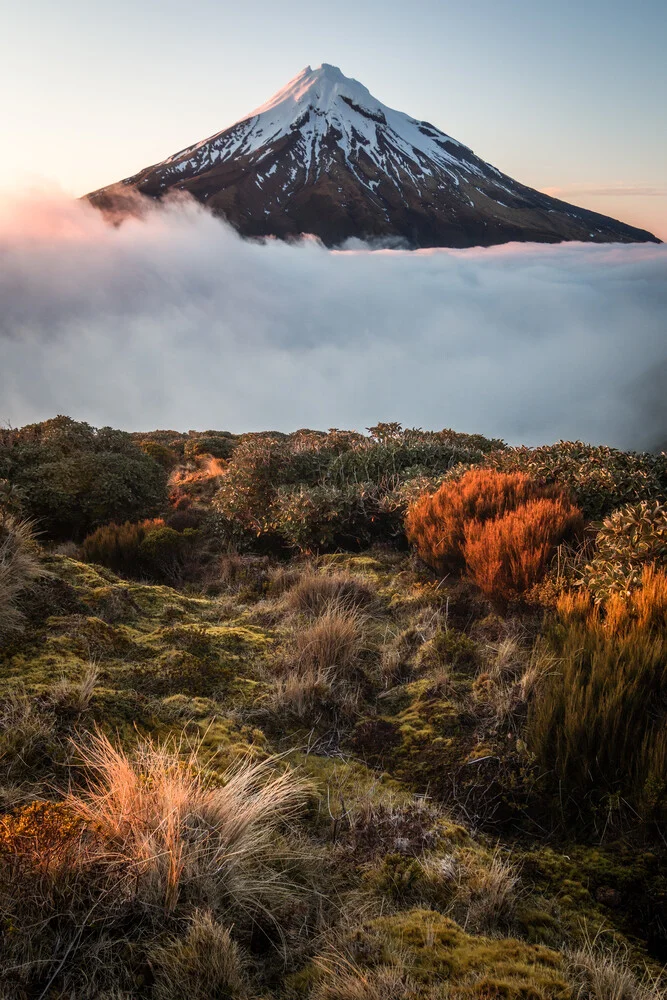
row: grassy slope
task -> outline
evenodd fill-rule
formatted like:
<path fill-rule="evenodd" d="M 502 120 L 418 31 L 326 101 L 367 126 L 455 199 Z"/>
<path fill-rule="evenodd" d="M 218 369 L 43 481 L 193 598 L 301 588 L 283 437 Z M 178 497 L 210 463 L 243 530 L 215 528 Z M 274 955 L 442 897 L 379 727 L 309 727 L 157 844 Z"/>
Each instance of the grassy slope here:
<path fill-rule="evenodd" d="M 284 917 L 289 954 L 285 964 L 254 958 L 253 972 L 263 996 L 306 996 L 321 987 L 322 971 L 313 958 L 333 945 L 369 969 L 398 963 L 410 968 L 415 997 L 445 981 L 458 984 L 456 997 L 565 998 L 572 994 L 563 970 L 563 948 L 605 928 L 641 963 L 652 932 L 647 892 L 665 897 L 659 859 L 650 852 L 545 843 L 543 831 L 523 820 L 523 790 L 533 764 L 512 716 L 497 716 L 497 691 L 487 677 L 489 649 L 506 638 L 506 626 L 463 587 L 437 587 L 404 556 L 384 551 L 358 556 L 330 556 L 318 561 L 320 571 L 344 571 L 364 579 L 378 595 L 364 625 L 367 635 L 361 657 L 362 691 L 353 717 L 325 714 L 300 719 L 271 705 L 272 684 L 296 628 L 306 627 L 287 611 L 283 594 L 264 579 L 255 587 L 211 597 L 187 595 L 166 587 L 124 581 L 106 570 L 55 555 L 46 560 L 52 576 L 39 584 L 29 607 L 29 628 L 1 653 L 0 696 L 22 692 L 44 699 L 65 679 L 75 686 L 92 663 L 96 673 L 91 701 L 64 718 L 63 733 L 99 726 L 131 746 L 141 732 L 161 738 L 184 731 L 202 738 L 202 762 L 215 773 L 243 755 L 282 753 L 317 783 L 317 792 L 296 834 L 320 873 L 314 877 L 317 893 L 329 895 L 318 917 Z M 5 804 L 52 796 L 65 774 L 49 763 L 47 749 Z M 488 902 L 494 890 L 507 890 L 508 868 L 520 879 L 496 904 Z M 137 996 L 151 996 L 150 988 L 137 973 Z M 5 762 L 9 754 L 6 734 L 0 737 Z M 469 832 L 483 824 L 487 834 Z M 447 866 L 457 877 L 441 876 Z"/>

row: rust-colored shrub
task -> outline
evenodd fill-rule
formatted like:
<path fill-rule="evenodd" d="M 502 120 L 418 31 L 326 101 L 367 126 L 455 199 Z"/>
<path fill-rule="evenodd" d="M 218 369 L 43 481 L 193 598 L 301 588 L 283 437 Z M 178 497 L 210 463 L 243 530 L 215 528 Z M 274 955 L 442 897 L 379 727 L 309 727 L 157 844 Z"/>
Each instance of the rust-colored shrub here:
<path fill-rule="evenodd" d="M 566 538 L 583 527 L 581 511 L 565 500 L 542 498 L 531 500 L 492 520 L 472 520 L 465 525 L 463 553 L 469 576 L 490 599 L 497 601 L 506 601 L 517 597 L 532 587 L 543 575 L 558 545 Z"/>
<path fill-rule="evenodd" d="M 441 574 L 461 572 L 465 569 L 466 561 L 464 553 L 466 526 L 473 522 L 483 523 L 491 519 L 498 518 L 531 500 L 542 498 L 565 499 L 564 491 L 558 486 L 540 486 L 523 473 L 504 473 L 486 469 L 475 469 L 466 473 L 458 480 L 444 483 L 436 493 L 423 495 L 409 508 L 405 524 L 408 541 L 415 546 L 419 555 L 425 563 Z"/>

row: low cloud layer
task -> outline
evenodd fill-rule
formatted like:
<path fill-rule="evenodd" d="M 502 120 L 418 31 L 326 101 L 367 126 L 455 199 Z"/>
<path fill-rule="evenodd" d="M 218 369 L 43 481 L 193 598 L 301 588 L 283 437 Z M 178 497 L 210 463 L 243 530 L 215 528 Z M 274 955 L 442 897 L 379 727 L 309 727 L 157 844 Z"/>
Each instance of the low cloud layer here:
<path fill-rule="evenodd" d="M 18 425 L 62 413 L 97 424 L 133 429 L 294 429 L 300 427 L 363 427 L 384 419 L 431 428 L 451 427 L 531 444 L 571 437 L 635 448 L 654 447 L 667 439 L 667 246 L 516 245 L 484 250 L 330 252 L 308 239 L 298 246 L 249 243 L 193 205 L 179 205 L 112 229 L 89 206 L 54 195 L 35 195 L 0 205 L 0 419 Z"/>

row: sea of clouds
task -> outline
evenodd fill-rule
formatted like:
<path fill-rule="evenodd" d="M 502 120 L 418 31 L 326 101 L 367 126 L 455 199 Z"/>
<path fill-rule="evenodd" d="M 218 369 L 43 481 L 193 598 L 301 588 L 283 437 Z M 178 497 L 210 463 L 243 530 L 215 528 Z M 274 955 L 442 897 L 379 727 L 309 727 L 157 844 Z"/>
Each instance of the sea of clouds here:
<path fill-rule="evenodd" d="M 192 203 L 180 203 L 112 228 L 88 205 L 52 192 L 4 199 L 0 205 L 0 421 L 17 426 L 62 413 L 100 425 L 132 429 L 175 428 L 247 430 L 345 427 L 361 429 L 382 420 L 435 429 L 450 427 L 530 444 L 575 438 L 633 448 L 652 448 L 667 442 L 667 245 L 515 244 L 493 249 L 409 251 L 359 249 L 333 253 L 310 239 L 298 245 L 247 242 Z"/>

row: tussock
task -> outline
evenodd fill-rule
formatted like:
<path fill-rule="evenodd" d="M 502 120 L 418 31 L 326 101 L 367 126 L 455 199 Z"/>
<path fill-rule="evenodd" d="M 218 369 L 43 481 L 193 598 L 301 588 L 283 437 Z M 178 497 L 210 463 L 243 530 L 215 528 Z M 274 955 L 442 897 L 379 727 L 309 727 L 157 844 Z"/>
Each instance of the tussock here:
<path fill-rule="evenodd" d="M 369 585 L 356 577 L 342 573 L 330 574 L 322 574 L 314 572 L 304 572 L 298 582 L 286 594 L 286 607 L 291 610 L 313 615 L 321 614 L 333 601 L 354 608 L 368 607 L 375 601 L 375 594 Z"/>
<path fill-rule="evenodd" d="M 648 971 L 642 975 L 637 975 L 630 965 L 627 950 L 615 943 L 605 943 L 598 934 L 595 938 L 586 937 L 581 947 L 569 953 L 567 960 L 567 968 L 568 976 L 572 984 L 574 1000 L 665 1000 L 667 992 Z"/>
<path fill-rule="evenodd" d="M 195 911 L 186 934 L 183 938 L 172 938 L 164 945 L 153 948 L 150 954 L 150 962 L 155 978 L 152 994 L 154 1000 L 209 1000 L 215 996 L 229 1000 L 241 1000 L 249 995 L 241 957 L 237 944 L 232 940 L 229 930 L 218 923 L 210 911 Z"/>
<path fill-rule="evenodd" d="M 102 833 L 118 857 L 132 864 L 136 877 L 136 895 L 147 904 L 173 910 L 183 899 L 247 910 L 262 908 L 288 888 L 269 863 L 273 837 L 280 826 L 300 809 L 309 786 L 288 770 L 276 774 L 274 758 L 255 764 L 246 760 L 225 775 L 222 786 L 208 785 L 199 769 L 196 747 L 183 754 L 178 747 L 161 746 L 147 740 L 141 741 L 132 757 L 99 732 L 76 748 L 89 779 L 85 793 L 68 796 L 69 808 Z"/>
<path fill-rule="evenodd" d="M 21 592 L 33 581 L 44 574 L 36 548 L 32 523 L 9 516 L 0 517 L 0 637 L 21 629 L 23 616 L 17 605 L 17 600 Z"/>

